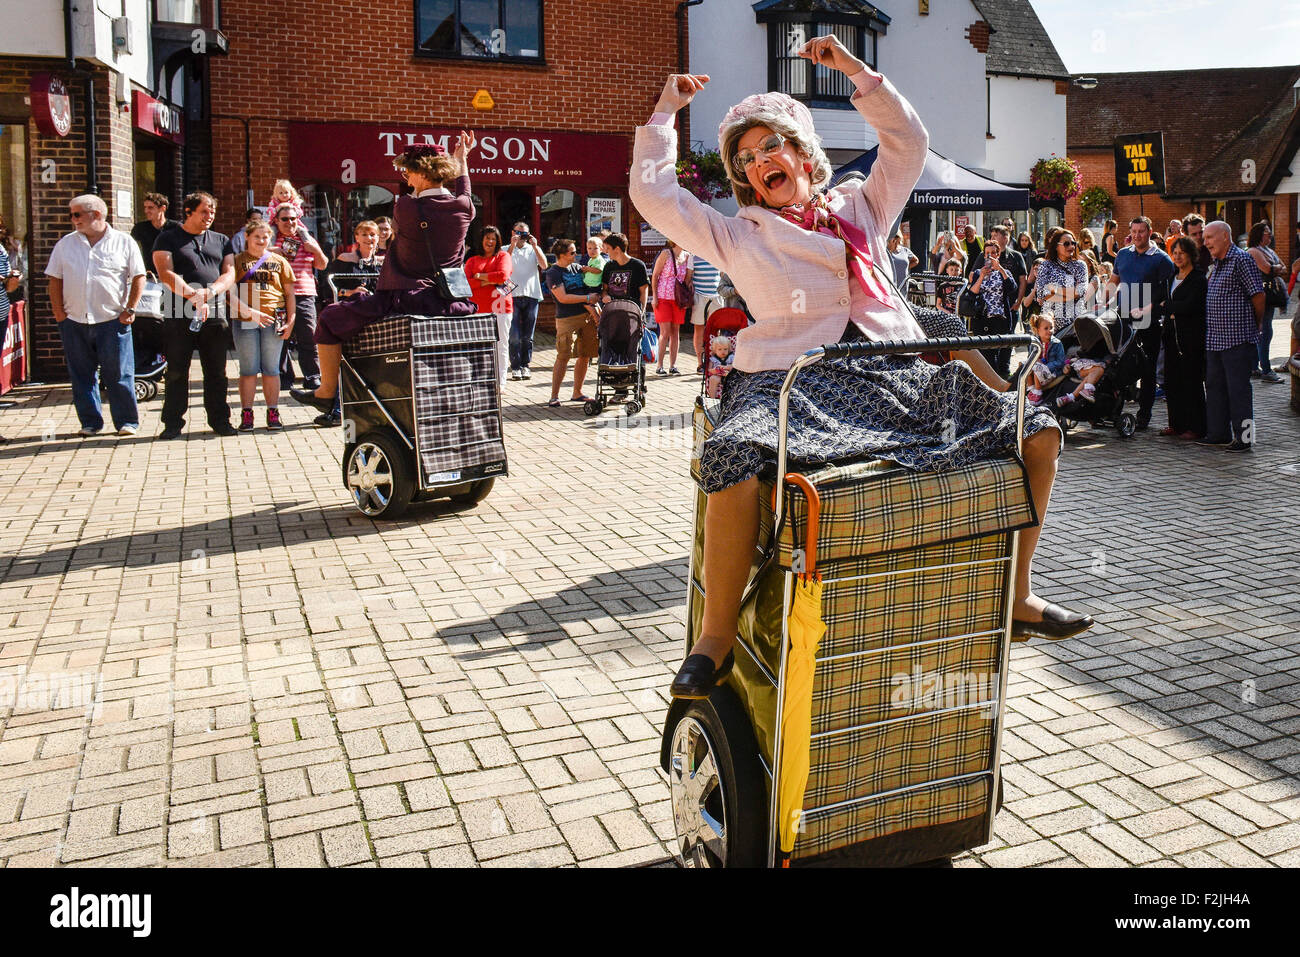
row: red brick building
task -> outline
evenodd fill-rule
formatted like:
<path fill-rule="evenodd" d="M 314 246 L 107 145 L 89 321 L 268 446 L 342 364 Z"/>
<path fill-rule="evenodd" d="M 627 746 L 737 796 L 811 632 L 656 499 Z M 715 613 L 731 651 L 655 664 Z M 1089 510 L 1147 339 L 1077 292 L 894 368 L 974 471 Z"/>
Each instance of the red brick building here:
<path fill-rule="evenodd" d="M 27 353 L 33 377 L 61 379 L 67 376 L 58 329 L 49 307 L 43 269 L 56 242 L 71 229 L 67 203 L 75 194 L 97 191 L 108 204 L 110 224 L 128 231 L 137 217 L 138 200 L 145 190 L 157 190 L 164 174 L 169 182 L 179 182 L 179 152 L 166 153 L 168 168 L 145 179 L 137 162 L 139 150 L 162 138 L 146 133 L 138 111 L 129 108 L 133 100 L 119 101 L 114 75 L 106 67 L 81 65 L 76 74 L 67 69 L 66 62 L 45 58 L 0 57 L 0 146 L 6 167 L 0 174 L 0 207 L 10 231 L 22 244 L 26 283 Z M 49 76 L 61 82 L 69 100 L 70 123 L 64 136 L 41 127 L 33 117 L 32 77 Z M 87 136 L 90 126 L 87 83 L 93 83 L 95 100 L 93 146 Z M 129 95 L 137 102 L 148 94 L 133 88 Z"/>
<path fill-rule="evenodd" d="M 211 65 L 213 189 L 219 201 L 216 228 L 227 233 L 241 227 L 246 207 L 266 205 L 274 180 L 289 176 L 307 199 L 308 224 L 327 247 L 352 243 L 352 226 L 361 219 L 386 214 L 400 185 L 391 157 L 409 143 L 453 141 L 458 128 L 471 128 L 480 140 L 470 168 L 478 214 L 470 239 L 489 223 L 503 228 L 522 218 L 543 241 L 562 235 L 581 241 L 593 216 L 613 217 L 613 228 L 627 233 L 639 254 L 639 219 L 626 193 L 633 129 L 650 114 L 667 74 L 679 68 L 678 0 L 639 0 L 634 6 L 590 4 L 576 0 L 415 0 L 415 18 L 410 4 L 377 4 L 364 0 L 302 0 L 287 19 L 267 16 L 265 5 L 251 0 L 224 0 L 221 25 L 230 42 L 229 55 Z"/>
<path fill-rule="evenodd" d="M 1297 191 L 1300 185 L 1291 172 L 1300 144 L 1300 66 L 1178 71 L 1098 75 L 1096 89 L 1069 88 L 1067 107 L 1069 156 L 1080 164 L 1084 188 L 1100 184 L 1115 199 L 1112 217 L 1124 225 L 1142 209 L 1161 233 L 1171 219 L 1196 210 L 1209 220 L 1224 219 L 1238 236 L 1262 219 L 1273 224 L 1277 253 L 1288 262 L 1300 255 L 1297 245 Z M 1117 135 L 1153 132 L 1163 131 L 1166 189 L 1162 195 L 1116 196 L 1113 142 Z M 1078 198 L 1067 203 L 1066 224 L 1074 229 L 1082 224 Z"/>

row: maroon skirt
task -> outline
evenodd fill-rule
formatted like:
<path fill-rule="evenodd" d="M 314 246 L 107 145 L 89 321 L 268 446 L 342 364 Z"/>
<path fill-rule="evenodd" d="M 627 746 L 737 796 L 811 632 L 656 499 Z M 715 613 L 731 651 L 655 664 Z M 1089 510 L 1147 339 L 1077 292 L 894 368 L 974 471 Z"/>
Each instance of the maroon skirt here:
<path fill-rule="evenodd" d="M 366 326 L 389 316 L 402 315 L 461 316 L 473 314 L 477 308 L 472 301 L 448 301 L 439 296 L 433 285 L 409 290 L 381 290 L 374 294 L 363 294 L 328 306 L 318 316 L 314 337 L 315 343 L 339 345 L 352 339 Z"/>

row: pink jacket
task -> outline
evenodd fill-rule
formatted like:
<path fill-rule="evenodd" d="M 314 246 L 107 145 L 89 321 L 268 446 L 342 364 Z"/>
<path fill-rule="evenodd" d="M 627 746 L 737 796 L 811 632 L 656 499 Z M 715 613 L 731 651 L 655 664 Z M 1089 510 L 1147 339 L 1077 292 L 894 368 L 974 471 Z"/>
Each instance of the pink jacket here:
<path fill-rule="evenodd" d="M 652 226 L 728 274 L 757 322 L 738 334 L 734 367 L 746 372 L 789 368 L 797 357 L 812 348 L 839 341 L 851 316 L 874 338 L 920 337 L 920 331 L 905 308 L 868 301 L 846 264 L 844 243 L 834 237 L 804 230 L 768 208 L 748 205 L 731 218 L 703 203 L 676 184 L 676 130 L 670 125 L 653 124 L 637 127 L 629 192 L 632 203 Z M 865 183 L 858 179 L 828 192 L 829 209 L 863 229 L 876 267 L 889 274 L 888 231 L 905 206 L 924 166 L 929 137 L 917 113 L 888 80 L 863 72 L 852 78 L 858 89 L 851 102 L 880 135 L 879 155 Z"/>

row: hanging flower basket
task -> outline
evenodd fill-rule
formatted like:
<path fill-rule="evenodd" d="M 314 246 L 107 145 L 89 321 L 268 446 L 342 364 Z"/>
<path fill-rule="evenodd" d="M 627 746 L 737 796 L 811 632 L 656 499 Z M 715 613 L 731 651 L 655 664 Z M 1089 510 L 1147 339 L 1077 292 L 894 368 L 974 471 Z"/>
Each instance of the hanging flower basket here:
<path fill-rule="evenodd" d="M 1040 200 L 1064 200 L 1072 198 L 1080 192 L 1082 187 L 1080 168 L 1076 162 L 1065 157 L 1059 157 L 1053 153 L 1050 158 L 1040 159 L 1031 170 L 1030 183 L 1033 196 Z"/>
<path fill-rule="evenodd" d="M 1109 193 L 1101 186 L 1092 186 L 1082 192 L 1079 198 L 1080 210 L 1083 222 L 1088 223 L 1101 218 L 1113 209 L 1113 200 Z"/>
<path fill-rule="evenodd" d="M 687 150 L 677 164 L 678 183 L 704 203 L 731 195 L 731 189 L 720 154 L 716 151 L 696 152 L 692 150 Z"/>

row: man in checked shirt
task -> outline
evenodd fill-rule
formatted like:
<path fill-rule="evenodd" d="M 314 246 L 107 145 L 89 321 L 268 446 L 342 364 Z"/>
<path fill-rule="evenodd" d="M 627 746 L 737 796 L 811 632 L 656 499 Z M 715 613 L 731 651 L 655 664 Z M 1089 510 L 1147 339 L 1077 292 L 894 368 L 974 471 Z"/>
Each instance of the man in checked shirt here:
<path fill-rule="evenodd" d="M 1250 452 L 1254 444 L 1253 396 L 1250 376 L 1265 311 L 1265 295 L 1261 273 L 1251 257 L 1233 243 L 1231 228 L 1226 222 L 1216 221 L 1204 226 L 1204 243 L 1213 259 L 1208 273 L 1206 355 L 1207 431 L 1201 445 L 1224 447 L 1228 452 Z"/>

